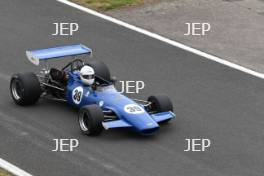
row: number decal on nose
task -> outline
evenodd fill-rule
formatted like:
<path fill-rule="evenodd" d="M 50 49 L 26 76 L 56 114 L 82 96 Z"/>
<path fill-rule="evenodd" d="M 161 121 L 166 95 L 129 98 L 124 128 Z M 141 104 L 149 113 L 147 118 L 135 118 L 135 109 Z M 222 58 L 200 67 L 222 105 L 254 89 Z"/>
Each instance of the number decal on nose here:
<path fill-rule="evenodd" d="M 83 88 L 79 86 L 80 87 L 77 87 L 73 90 L 72 95 L 72 99 L 75 104 L 80 104 L 80 103 L 82 99 L 83 92 Z"/>
<path fill-rule="evenodd" d="M 124 111 L 130 114 L 137 114 L 144 113 L 144 109 L 140 106 L 135 104 L 129 104 L 124 107 Z"/>

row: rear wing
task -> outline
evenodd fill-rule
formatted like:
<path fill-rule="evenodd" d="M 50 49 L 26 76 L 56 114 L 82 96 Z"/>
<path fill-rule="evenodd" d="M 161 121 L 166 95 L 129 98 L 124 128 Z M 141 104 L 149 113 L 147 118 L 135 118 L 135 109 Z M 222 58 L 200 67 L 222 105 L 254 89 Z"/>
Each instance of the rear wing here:
<path fill-rule="evenodd" d="M 28 51 L 26 51 L 26 55 L 30 62 L 31 62 L 36 65 L 39 65 L 40 61 L 44 61 L 50 59 L 63 57 L 70 56 L 85 54 L 91 55 L 92 54 L 92 50 L 84 45 L 80 44 L 76 44 L 78 45 L 72 45 L 56 47 L 44 49 Z"/>

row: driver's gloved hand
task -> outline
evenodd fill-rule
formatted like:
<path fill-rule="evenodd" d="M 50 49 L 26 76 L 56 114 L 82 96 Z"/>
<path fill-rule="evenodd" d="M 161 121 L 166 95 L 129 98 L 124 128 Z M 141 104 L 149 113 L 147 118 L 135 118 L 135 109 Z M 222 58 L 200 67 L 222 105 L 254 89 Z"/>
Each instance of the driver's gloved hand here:
<path fill-rule="evenodd" d="M 95 83 L 91 85 L 91 87 L 94 91 L 95 90 L 97 89 L 97 85 Z"/>

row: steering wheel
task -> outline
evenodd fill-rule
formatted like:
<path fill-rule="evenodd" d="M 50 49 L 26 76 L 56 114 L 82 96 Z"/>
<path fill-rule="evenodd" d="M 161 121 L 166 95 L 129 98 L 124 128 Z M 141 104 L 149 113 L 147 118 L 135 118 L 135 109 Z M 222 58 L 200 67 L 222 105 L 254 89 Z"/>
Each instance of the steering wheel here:
<path fill-rule="evenodd" d="M 79 70 L 84 66 L 84 62 L 80 59 L 77 59 L 73 61 L 68 63 L 65 67 L 62 68 L 62 71 L 69 72 L 77 70 Z"/>
<path fill-rule="evenodd" d="M 84 62 L 82 60 L 78 59 L 77 59 L 71 62 L 71 71 L 79 70 L 84 66 Z"/>

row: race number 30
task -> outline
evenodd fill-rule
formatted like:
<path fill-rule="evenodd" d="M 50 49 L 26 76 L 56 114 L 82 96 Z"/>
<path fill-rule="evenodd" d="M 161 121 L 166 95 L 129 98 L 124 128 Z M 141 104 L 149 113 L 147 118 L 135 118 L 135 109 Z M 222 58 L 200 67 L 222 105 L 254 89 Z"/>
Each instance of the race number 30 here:
<path fill-rule="evenodd" d="M 141 106 L 134 104 L 129 104 L 124 107 L 125 112 L 132 114 L 139 114 L 144 112 L 143 108 Z"/>
<path fill-rule="evenodd" d="M 75 104 L 80 104 L 80 103 L 82 99 L 83 92 L 83 88 L 81 87 L 77 87 L 73 90 L 72 95 L 72 99 Z"/>

